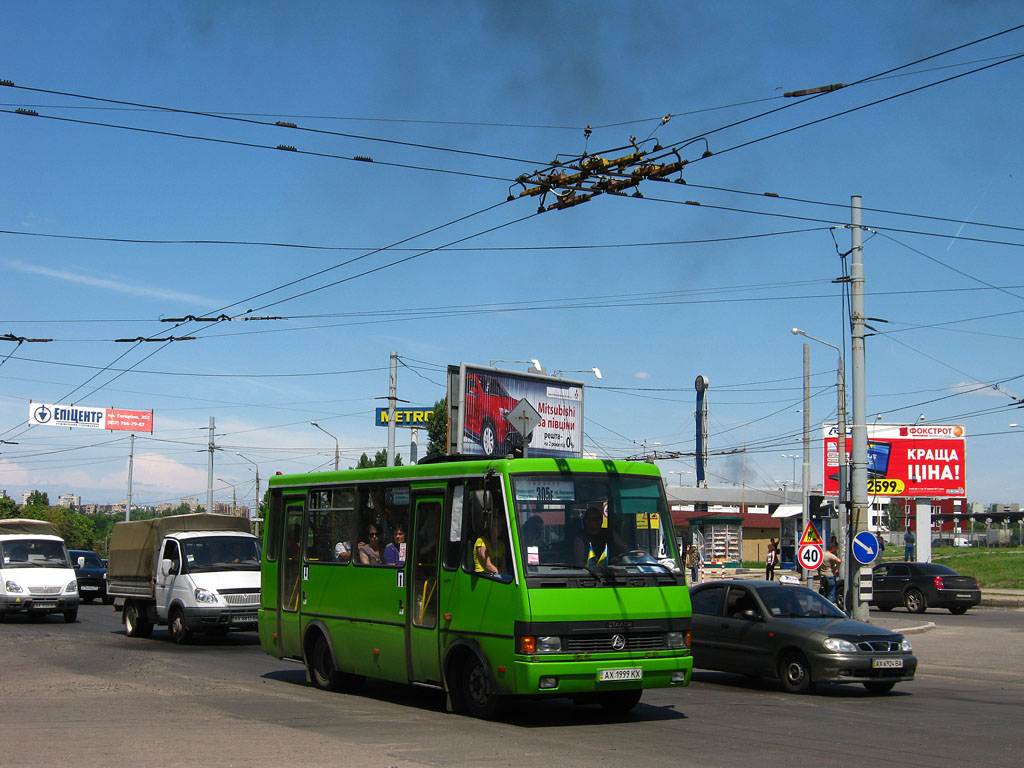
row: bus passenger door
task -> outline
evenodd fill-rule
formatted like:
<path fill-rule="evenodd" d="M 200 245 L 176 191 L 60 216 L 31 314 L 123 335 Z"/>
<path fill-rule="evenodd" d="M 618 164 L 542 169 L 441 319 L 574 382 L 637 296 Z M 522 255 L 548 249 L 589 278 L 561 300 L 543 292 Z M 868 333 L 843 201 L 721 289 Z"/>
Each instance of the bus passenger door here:
<path fill-rule="evenodd" d="M 438 629 L 438 555 L 443 502 L 441 497 L 421 497 L 416 500 L 413 521 L 414 538 L 410 572 L 409 619 L 407 625 L 411 681 L 441 684 Z"/>
<path fill-rule="evenodd" d="M 279 646 L 283 656 L 302 657 L 300 622 L 299 612 L 302 600 L 302 546 L 303 538 L 302 533 L 304 510 L 303 504 L 293 502 L 286 505 L 284 527 L 283 546 L 280 561 L 280 580 L 278 592 Z"/>

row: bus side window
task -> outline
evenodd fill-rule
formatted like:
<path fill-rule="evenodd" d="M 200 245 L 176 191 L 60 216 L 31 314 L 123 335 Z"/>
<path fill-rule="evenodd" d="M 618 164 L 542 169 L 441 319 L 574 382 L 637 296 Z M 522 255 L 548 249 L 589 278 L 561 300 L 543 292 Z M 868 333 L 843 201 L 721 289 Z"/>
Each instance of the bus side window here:
<path fill-rule="evenodd" d="M 283 524 L 283 511 L 282 494 L 278 489 L 271 492 L 268 518 L 266 526 L 266 560 L 275 561 L 279 558 L 281 535 Z"/>
<path fill-rule="evenodd" d="M 446 527 L 443 562 L 444 567 L 449 570 L 455 570 L 459 568 L 461 560 L 462 533 L 464 526 L 464 508 L 465 486 L 462 482 L 450 486 L 448 509 L 448 517 Z"/>
<path fill-rule="evenodd" d="M 350 488 L 338 488 L 331 490 L 311 491 L 309 499 L 307 541 L 307 560 L 320 563 L 346 563 L 350 559 L 344 555 L 351 550 L 351 527 L 354 510 L 354 490 Z"/>

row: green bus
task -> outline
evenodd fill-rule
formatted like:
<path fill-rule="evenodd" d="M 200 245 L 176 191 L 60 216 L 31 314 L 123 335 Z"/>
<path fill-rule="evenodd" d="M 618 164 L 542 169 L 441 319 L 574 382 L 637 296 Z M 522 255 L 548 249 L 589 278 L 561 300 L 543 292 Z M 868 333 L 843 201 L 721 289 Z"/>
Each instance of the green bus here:
<path fill-rule="evenodd" d="M 262 647 L 271 656 L 304 662 L 310 682 L 325 690 L 355 691 L 368 676 L 446 690 L 452 711 L 490 718 L 510 696 L 564 696 L 623 713 L 639 703 L 643 688 L 687 686 L 691 678 L 690 603 L 661 478 L 651 464 L 587 459 L 442 457 L 412 466 L 273 476 L 270 482 L 270 505 L 264 536 L 259 634 Z"/>

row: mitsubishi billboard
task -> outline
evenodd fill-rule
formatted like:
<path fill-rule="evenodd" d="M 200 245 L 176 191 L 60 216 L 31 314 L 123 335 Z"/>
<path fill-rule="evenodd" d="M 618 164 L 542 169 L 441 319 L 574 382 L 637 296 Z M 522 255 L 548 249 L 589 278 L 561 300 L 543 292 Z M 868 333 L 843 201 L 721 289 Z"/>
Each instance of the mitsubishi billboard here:
<path fill-rule="evenodd" d="M 960 425 L 912 425 L 874 424 L 867 427 L 867 453 L 868 494 L 873 495 L 919 498 L 966 497 L 965 429 Z M 839 450 L 837 424 L 824 424 L 823 429 L 824 495 L 839 495 Z M 846 439 L 847 462 L 851 461 L 851 428 L 848 427 Z"/>
<path fill-rule="evenodd" d="M 540 374 L 523 373 L 463 363 L 459 366 L 449 366 L 449 452 L 492 457 L 505 455 L 523 447 L 523 438 L 506 417 L 523 398 L 535 409 L 541 420 L 529 435 L 528 456 L 536 457 L 579 458 L 582 453 L 583 429 L 583 383 Z"/>

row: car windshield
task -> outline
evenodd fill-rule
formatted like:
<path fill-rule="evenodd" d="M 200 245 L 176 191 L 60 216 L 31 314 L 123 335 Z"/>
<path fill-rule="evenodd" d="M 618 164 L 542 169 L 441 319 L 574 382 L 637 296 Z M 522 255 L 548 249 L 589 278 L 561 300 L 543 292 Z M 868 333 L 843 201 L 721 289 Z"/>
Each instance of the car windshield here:
<path fill-rule="evenodd" d="M 188 571 L 193 572 L 232 570 L 259 570 L 259 551 L 256 539 L 245 536 L 204 536 L 206 537 L 186 539 L 181 542 Z"/>
<path fill-rule="evenodd" d="M 69 563 L 64 545 L 61 541 L 49 539 L 18 539 L 0 543 L 0 560 L 4 568 L 61 567 L 68 567 Z"/>
<path fill-rule="evenodd" d="M 630 573 L 662 573 L 678 571 L 672 526 L 659 477 L 641 476 L 552 474 L 513 475 L 512 483 L 521 554 L 528 575 L 543 575 L 570 570 L 588 571 L 600 579 L 603 573 L 621 568 Z"/>
<path fill-rule="evenodd" d="M 812 590 L 801 586 L 780 585 L 776 586 L 768 586 L 758 589 L 758 593 L 770 616 L 779 618 L 847 618 L 833 603 Z"/>
<path fill-rule="evenodd" d="M 481 376 L 480 381 L 482 391 L 487 395 L 503 397 L 511 397 L 496 378 Z"/>

